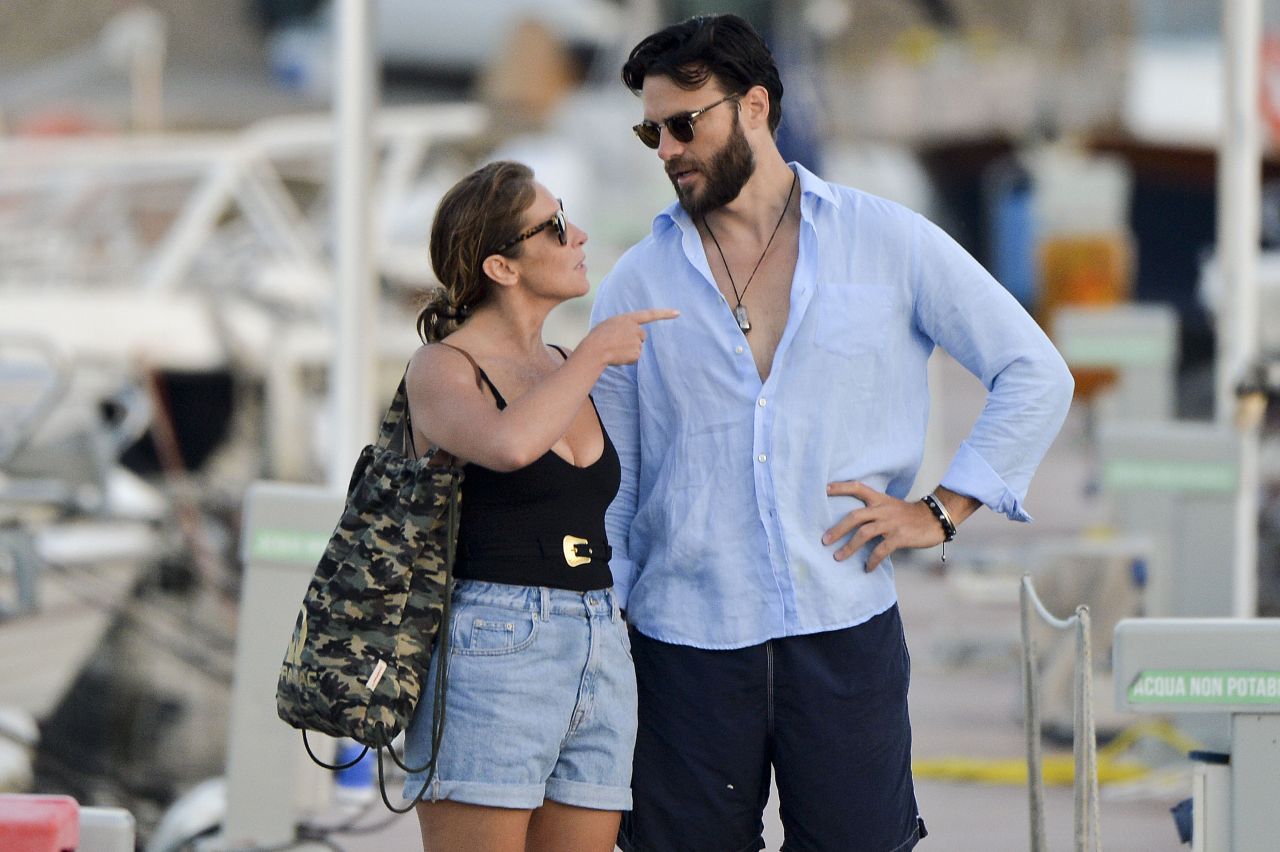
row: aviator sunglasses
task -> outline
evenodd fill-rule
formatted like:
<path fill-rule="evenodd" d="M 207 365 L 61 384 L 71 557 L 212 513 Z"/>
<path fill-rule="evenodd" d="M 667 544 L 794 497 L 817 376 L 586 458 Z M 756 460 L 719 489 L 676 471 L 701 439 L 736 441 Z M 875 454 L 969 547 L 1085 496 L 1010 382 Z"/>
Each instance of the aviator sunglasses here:
<path fill-rule="evenodd" d="M 567 245 L 567 222 L 564 212 L 562 200 L 558 198 L 559 208 L 553 217 L 529 229 L 495 249 L 493 253 L 500 254 L 520 242 L 536 235 L 550 226 L 554 225 L 558 241 L 561 246 Z"/>
<path fill-rule="evenodd" d="M 670 135 L 682 144 L 690 143 L 694 137 L 694 121 L 706 112 L 727 101 L 739 98 L 741 94 L 731 94 L 704 108 L 671 116 L 659 123 L 647 119 L 636 125 L 632 129 L 643 144 L 652 149 L 659 148 L 661 128 L 665 126 Z"/>

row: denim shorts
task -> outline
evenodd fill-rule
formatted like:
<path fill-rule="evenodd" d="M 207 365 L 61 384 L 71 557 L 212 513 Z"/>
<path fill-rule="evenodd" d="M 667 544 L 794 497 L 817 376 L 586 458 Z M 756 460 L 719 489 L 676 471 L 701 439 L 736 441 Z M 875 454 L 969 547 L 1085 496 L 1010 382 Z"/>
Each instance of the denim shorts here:
<path fill-rule="evenodd" d="M 547 799 L 573 806 L 605 810 L 628 810 L 632 802 L 630 786 L 637 722 L 635 677 L 627 631 L 611 589 L 586 592 L 459 580 L 452 599 L 452 628 L 444 723 L 437 772 L 424 798 L 519 809 L 537 808 Z M 433 708 L 431 698 L 440 656 L 437 642 L 422 700 L 406 734 L 406 764 L 421 767 L 429 760 Z M 410 774 L 404 787 L 407 799 L 419 793 L 426 773 Z"/>

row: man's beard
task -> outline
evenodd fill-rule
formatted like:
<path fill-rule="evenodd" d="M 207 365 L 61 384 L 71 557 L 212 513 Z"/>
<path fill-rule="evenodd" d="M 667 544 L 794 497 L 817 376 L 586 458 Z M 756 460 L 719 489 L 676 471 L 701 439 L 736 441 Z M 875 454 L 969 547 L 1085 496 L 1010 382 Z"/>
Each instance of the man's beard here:
<path fill-rule="evenodd" d="M 714 154 L 708 167 L 702 171 L 705 185 L 697 195 L 694 187 L 683 188 L 672 179 L 680 204 L 694 221 L 736 199 L 748 179 L 752 176 L 755 166 L 753 152 L 745 137 L 735 111 L 733 128 L 730 138 L 720 150 Z M 687 169 L 688 163 L 677 161 L 667 165 L 669 177 L 672 171 Z"/>

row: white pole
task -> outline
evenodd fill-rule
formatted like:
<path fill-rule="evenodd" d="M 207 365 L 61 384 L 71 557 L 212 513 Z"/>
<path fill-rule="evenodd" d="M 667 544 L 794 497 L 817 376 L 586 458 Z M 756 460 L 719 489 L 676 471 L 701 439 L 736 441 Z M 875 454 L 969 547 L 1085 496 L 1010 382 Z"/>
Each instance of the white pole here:
<path fill-rule="evenodd" d="M 330 374 L 330 398 L 335 429 L 328 480 L 334 489 L 345 489 L 352 464 L 362 446 L 368 442 L 373 417 L 371 337 L 374 300 L 374 272 L 371 254 L 370 192 L 372 167 L 371 122 L 376 97 L 372 32 L 373 8 L 369 0 L 338 0 L 334 34 L 337 47 L 334 78 L 335 114 L 335 232 L 334 247 L 336 272 L 333 325 L 335 333 Z"/>
<path fill-rule="evenodd" d="M 163 129 L 163 72 L 165 47 L 162 41 L 159 45 L 136 49 L 130 67 L 132 129 L 136 132 L 156 133 Z"/>
<path fill-rule="evenodd" d="M 1235 388 L 1257 357 L 1259 342 L 1257 274 L 1259 247 L 1260 187 L 1259 50 L 1261 38 L 1261 0 L 1223 0 L 1224 108 L 1218 179 L 1218 253 L 1221 265 L 1224 298 L 1219 313 L 1216 415 L 1219 423 L 1229 427 L 1236 411 Z M 1240 427 L 1234 538 L 1233 614 L 1238 617 L 1254 617 L 1257 608 L 1258 520 L 1258 462 L 1259 432 L 1256 423 Z"/>

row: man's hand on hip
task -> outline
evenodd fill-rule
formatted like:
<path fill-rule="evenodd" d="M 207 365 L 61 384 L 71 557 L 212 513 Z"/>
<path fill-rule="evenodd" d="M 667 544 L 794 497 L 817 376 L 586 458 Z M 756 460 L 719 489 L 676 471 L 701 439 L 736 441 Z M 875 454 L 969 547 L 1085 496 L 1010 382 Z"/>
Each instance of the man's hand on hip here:
<path fill-rule="evenodd" d="M 867 573 L 875 570 L 884 559 L 899 548 L 926 548 L 940 545 L 944 539 L 943 529 L 929 508 L 919 501 L 910 502 L 887 495 L 857 481 L 831 482 L 827 487 L 828 496 L 854 496 L 866 505 L 849 513 L 822 536 L 823 545 L 830 545 L 853 533 L 852 537 L 833 554 L 836 561 L 843 561 L 851 556 L 877 536 L 881 541 L 870 553 L 865 566 Z"/>

